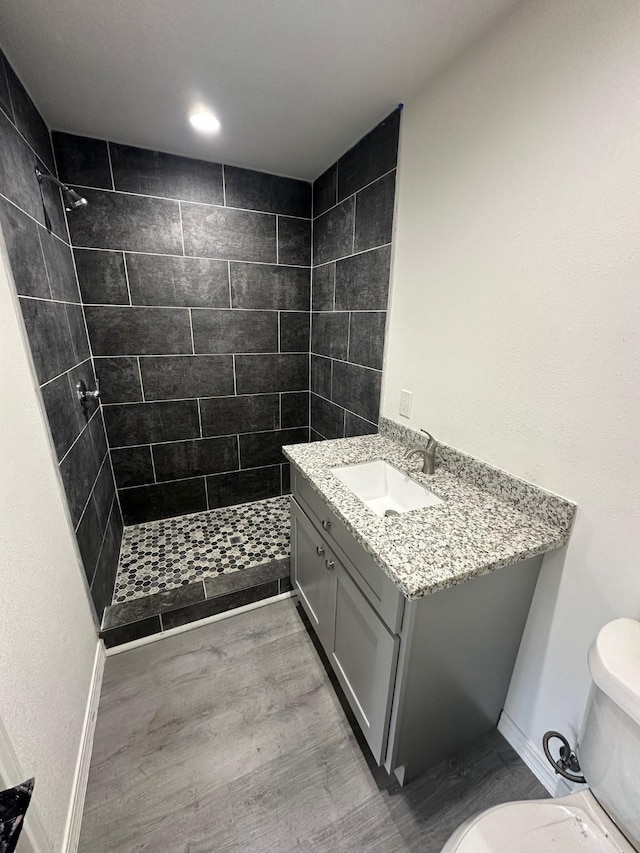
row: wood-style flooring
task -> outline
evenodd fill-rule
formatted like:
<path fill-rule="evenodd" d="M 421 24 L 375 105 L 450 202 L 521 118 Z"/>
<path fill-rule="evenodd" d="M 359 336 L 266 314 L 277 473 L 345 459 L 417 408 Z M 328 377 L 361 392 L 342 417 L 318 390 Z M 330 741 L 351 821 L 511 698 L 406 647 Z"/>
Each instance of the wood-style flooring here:
<path fill-rule="evenodd" d="M 392 795 L 378 788 L 292 600 L 270 605 L 108 658 L 101 698 L 80 842 L 80 853 L 236 853 L 304 851 L 391 853 L 439 851 L 454 828 L 468 816 L 500 801 L 547 796 L 543 788 L 497 732 Z"/>

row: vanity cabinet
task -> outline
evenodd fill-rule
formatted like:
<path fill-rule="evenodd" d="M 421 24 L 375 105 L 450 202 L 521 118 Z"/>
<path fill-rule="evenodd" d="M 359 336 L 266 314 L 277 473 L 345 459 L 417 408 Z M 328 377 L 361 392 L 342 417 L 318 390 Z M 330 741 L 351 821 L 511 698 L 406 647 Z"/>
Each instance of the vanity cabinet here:
<path fill-rule="evenodd" d="M 409 602 L 293 464 L 292 467 L 291 531 L 291 565 L 293 586 L 351 707 L 376 762 L 404 783 L 497 725 L 500 716 L 543 557 L 532 558 Z"/>
<path fill-rule="evenodd" d="M 291 544 L 293 584 L 353 711 L 376 761 L 382 763 L 387 740 L 393 683 L 395 678 L 399 638 L 390 632 L 353 579 L 354 569 L 348 570 L 349 559 L 321 533 L 321 519 L 311 520 L 293 498 L 291 504 Z"/>

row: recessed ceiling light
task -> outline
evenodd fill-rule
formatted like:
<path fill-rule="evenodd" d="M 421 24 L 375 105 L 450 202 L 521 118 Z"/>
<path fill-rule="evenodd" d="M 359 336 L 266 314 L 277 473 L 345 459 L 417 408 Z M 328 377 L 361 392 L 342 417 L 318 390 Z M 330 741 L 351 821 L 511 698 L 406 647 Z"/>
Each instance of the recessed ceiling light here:
<path fill-rule="evenodd" d="M 190 124 L 198 131 L 202 133 L 211 134 L 218 132 L 221 126 L 217 117 L 207 109 L 200 108 L 190 113 L 189 118 Z"/>

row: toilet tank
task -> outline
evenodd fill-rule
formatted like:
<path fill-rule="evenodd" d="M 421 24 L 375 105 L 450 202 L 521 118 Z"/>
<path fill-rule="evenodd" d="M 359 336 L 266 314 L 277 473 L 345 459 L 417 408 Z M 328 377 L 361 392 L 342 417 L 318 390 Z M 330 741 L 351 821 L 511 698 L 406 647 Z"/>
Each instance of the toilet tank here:
<path fill-rule="evenodd" d="M 633 845 L 640 850 L 640 622 L 624 618 L 609 623 L 602 628 L 589 652 L 589 666 L 593 683 L 578 748 L 578 756 L 582 771 L 593 794 Z"/>

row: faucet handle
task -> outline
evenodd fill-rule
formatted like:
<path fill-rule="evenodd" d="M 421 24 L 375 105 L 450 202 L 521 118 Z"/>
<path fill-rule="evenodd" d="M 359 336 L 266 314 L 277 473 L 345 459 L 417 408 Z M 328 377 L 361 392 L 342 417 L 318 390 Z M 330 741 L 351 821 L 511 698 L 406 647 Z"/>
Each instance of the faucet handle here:
<path fill-rule="evenodd" d="M 426 430 L 424 429 L 419 430 L 428 437 L 429 441 L 429 444 L 435 441 L 434 437 Z"/>

